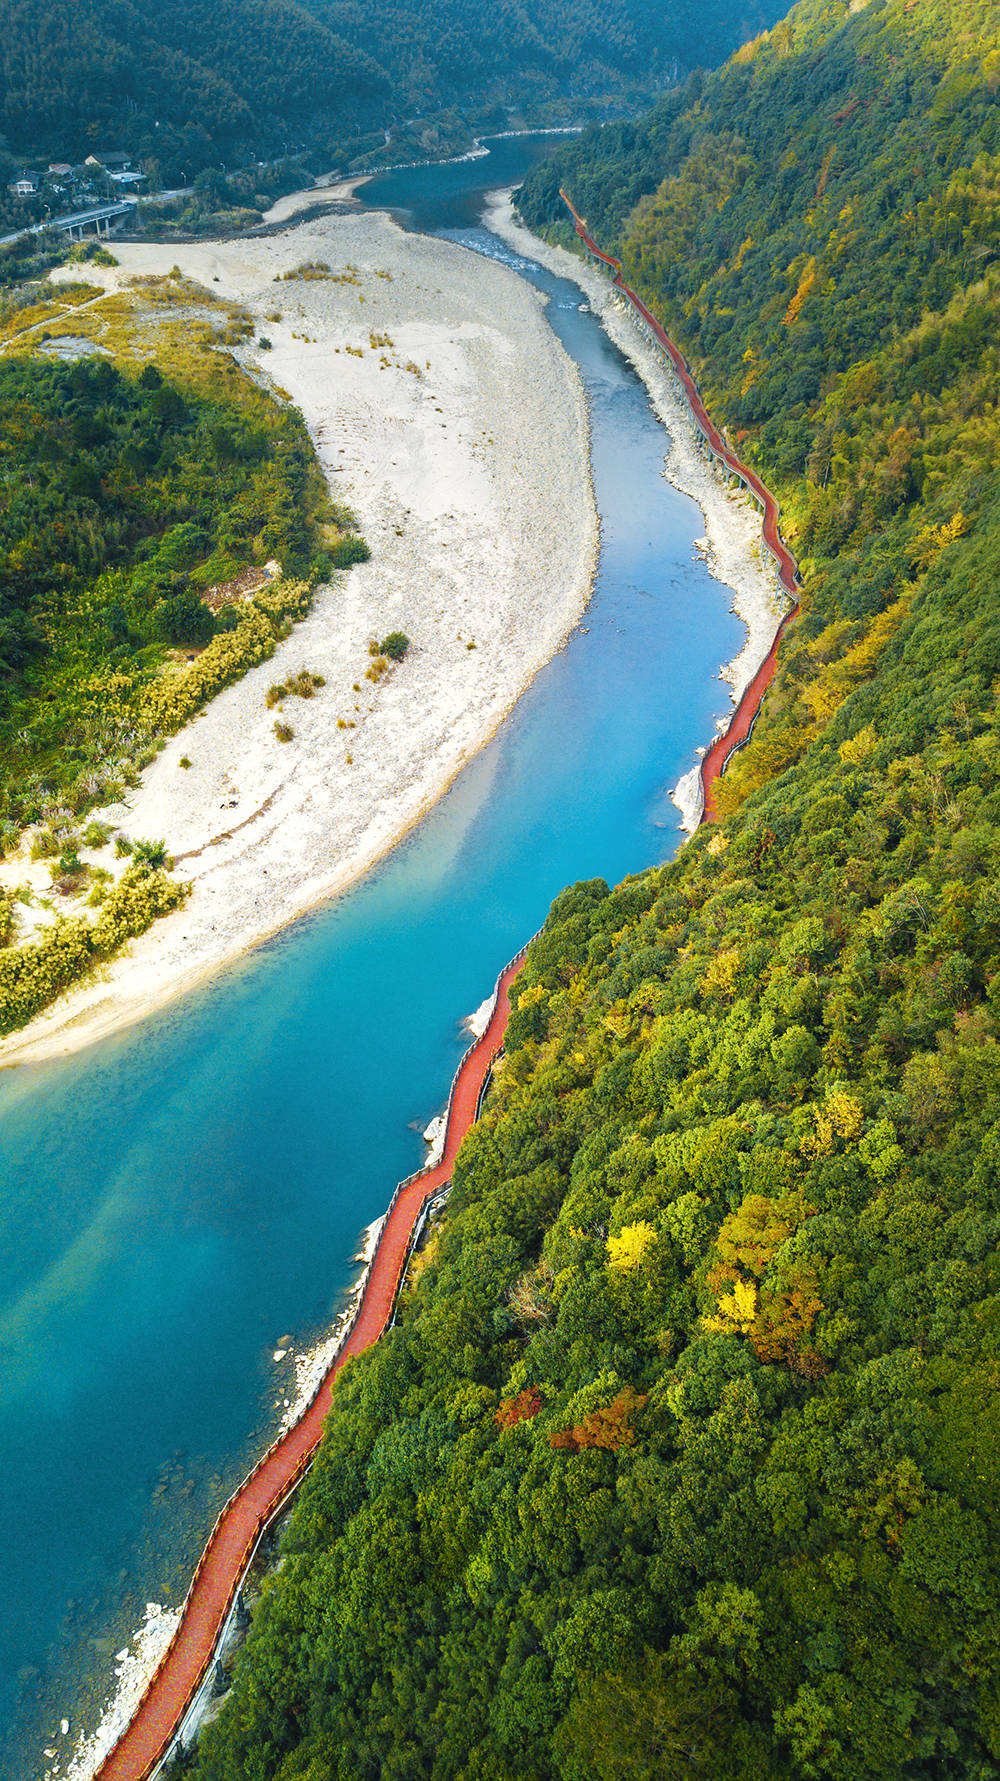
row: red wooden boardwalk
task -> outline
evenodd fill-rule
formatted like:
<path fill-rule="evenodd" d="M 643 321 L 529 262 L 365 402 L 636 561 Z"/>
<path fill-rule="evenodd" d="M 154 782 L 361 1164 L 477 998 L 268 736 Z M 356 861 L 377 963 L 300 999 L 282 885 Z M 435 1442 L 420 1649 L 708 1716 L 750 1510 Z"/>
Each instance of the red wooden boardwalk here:
<path fill-rule="evenodd" d="M 784 632 L 799 612 L 797 562 L 780 534 L 780 507 L 762 480 L 733 453 L 709 417 L 685 359 L 643 301 L 623 280 L 621 262 L 598 247 L 565 191 L 560 188 L 560 196 L 573 217 L 576 233 L 592 255 L 613 270 L 615 284 L 631 303 L 668 356 L 683 387 L 696 424 L 713 455 L 750 490 L 763 509 L 762 528 L 763 541 L 778 564 L 779 579 L 794 603 L 778 627 L 770 652 L 742 696 L 725 732 L 716 739 L 702 761 L 701 776 L 704 799 L 704 820 L 714 821 L 718 815 L 712 790 L 732 753 L 747 740 L 775 671 L 778 647 Z"/>
<path fill-rule="evenodd" d="M 330 1384 L 347 1359 L 378 1341 L 390 1319 L 408 1256 L 411 1234 L 427 1201 L 449 1180 L 460 1143 L 476 1117 L 484 1082 L 502 1044 L 510 1010 L 508 990 L 524 959 L 523 950 L 501 974 L 490 1024 L 462 1061 L 454 1082 L 448 1108 L 444 1150 L 439 1162 L 409 1178 L 398 1186 L 382 1229 L 353 1325 L 336 1358 L 299 1422 L 272 1446 L 223 1509 L 197 1567 L 178 1628 L 127 1729 L 97 1771 L 95 1781 L 139 1781 L 152 1773 L 175 1737 L 212 1664 L 217 1643 L 262 1530 L 278 1512 L 302 1476 L 318 1444 L 330 1402 Z"/>
<path fill-rule="evenodd" d="M 375 1343 L 389 1324 L 407 1260 L 412 1233 L 428 1200 L 449 1181 L 460 1144 L 476 1118 L 484 1083 L 502 1045 L 510 1010 L 508 991 L 523 962 L 526 947 L 499 977 L 493 1014 L 485 1033 L 467 1053 L 456 1076 L 449 1102 L 444 1150 L 440 1162 L 399 1184 L 387 1213 L 352 1327 L 301 1420 L 271 1447 L 223 1509 L 197 1567 L 178 1628 L 128 1726 L 95 1775 L 95 1781 L 142 1781 L 151 1775 L 171 1745 L 212 1664 L 218 1641 L 261 1533 L 280 1510 L 303 1475 L 319 1443 L 330 1402 L 330 1384 L 347 1359 Z M 667 353 L 684 388 L 696 422 L 712 453 L 751 490 L 763 508 L 763 538 L 776 561 L 785 590 L 796 600 L 797 572 L 794 558 L 780 535 L 778 505 L 760 478 L 737 459 L 709 419 L 685 360 L 640 298 L 622 280 L 620 262 L 597 247 L 564 191 L 578 234 L 593 255 L 613 269 L 615 281 Z M 768 656 L 745 691 L 727 729 L 705 754 L 701 770 L 706 821 L 717 816 L 712 790 L 730 755 L 747 738 L 774 673 L 779 640 L 798 611 L 797 602 L 781 622 Z"/>

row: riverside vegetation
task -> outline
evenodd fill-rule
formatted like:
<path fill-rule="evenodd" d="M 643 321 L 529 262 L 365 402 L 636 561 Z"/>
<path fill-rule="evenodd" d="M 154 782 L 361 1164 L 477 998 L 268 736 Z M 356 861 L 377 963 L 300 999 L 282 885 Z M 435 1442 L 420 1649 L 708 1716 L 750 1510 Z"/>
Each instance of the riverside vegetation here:
<path fill-rule="evenodd" d="M 58 857 L 59 890 L 80 894 L 96 874 L 79 860 L 80 823 L 90 808 L 118 800 L 165 738 L 183 726 L 213 695 L 267 657 L 309 605 L 315 580 L 368 554 L 349 513 L 330 502 L 301 416 L 250 380 L 225 349 L 246 336 L 248 325 L 237 311 L 171 279 L 106 298 L 90 286 L 21 290 L 0 320 L 8 344 L 0 366 L 0 458 L 6 493 L 0 532 L 0 852 L 14 851 L 32 828 L 34 855 Z M 81 908 L 18 938 L 18 900 L 5 894 L 0 951 L 0 1032 L 12 1031 L 81 974 L 182 899 L 184 892 L 150 856 L 132 858 L 117 885 L 100 866 L 89 898 L 101 911 L 92 922 Z M 246 597 L 218 598 L 213 611 L 204 596 L 270 561 L 283 570 Z M 88 356 L 67 363 L 42 356 L 48 334 L 58 341 L 67 327 Z M 104 848 L 108 833 L 82 841 Z"/>
<path fill-rule="evenodd" d="M 781 0 L 675 0 L 663 7 L 646 0 L 611 0 L 598 11 L 588 0 L 540 0 L 530 10 L 516 4 L 381 3 L 361 10 L 346 0 L 212 0 L 163 0 L 156 10 L 119 0 L 0 0 L 0 126 L 16 153 L 77 158 L 113 143 L 141 157 L 158 184 L 188 184 L 199 175 L 215 206 L 266 205 L 272 192 L 302 184 L 304 171 L 447 154 L 468 148 L 471 128 L 504 130 L 523 107 L 537 123 L 638 93 L 649 96 L 681 66 L 722 59 L 746 34 L 777 17 Z M 264 167 L 263 154 L 279 156 L 280 167 Z"/>
<path fill-rule="evenodd" d="M 515 988 L 503 1068 L 458 1161 L 447 1214 L 414 1266 L 394 1330 L 341 1374 L 325 1436 L 236 1665 L 230 1698 L 193 1759 L 196 1781 L 328 1781 L 334 1777 L 503 1781 L 712 1775 L 719 1781 L 985 1781 L 1000 1774 L 1000 1398 L 1000 1044 L 1000 822 L 995 690 L 1000 678 L 998 416 L 1000 45 L 990 8 L 978 1 L 806 0 L 775 31 L 646 120 L 582 139 L 521 191 L 524 215 L 569 241 L 555 196 L 560 181 L 692 358 L 712 407 L 779 492 L 805 571 L 802 606 L 754 738 L 722 784 L 723 821 L 701 830 L 676 861 L 611 889 L 595 880 L 560 896 Z"/>

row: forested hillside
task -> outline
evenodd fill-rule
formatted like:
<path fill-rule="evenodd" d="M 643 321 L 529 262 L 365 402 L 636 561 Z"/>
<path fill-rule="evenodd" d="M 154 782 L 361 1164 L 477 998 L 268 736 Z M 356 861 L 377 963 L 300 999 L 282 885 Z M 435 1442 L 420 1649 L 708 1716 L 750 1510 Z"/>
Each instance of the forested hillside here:
<path fill-rule="evenodd" d="M 39 153 L 65 158 L 121 146 L 154 162 L 170 182 L 241 154 L 267 155 L 315 145 L 343 158 L 357 152 L 359 132 L 458 106 L 502 129 L 508 108 L 635 92 L 649 95 L 682 68 L 719 60 L 780 10 L 779 0 L 671 0 L 611 0 L 599 7 L 590 0 L 504 0 L 499 4 L 387 0 L 363 9 L 348 0 L 164 0 L 153 8 L 136 0 L 0 0 L 0 126 L 16 155 Z"/>
<path fill-rule="evenodd" d="M 621 885 L 581 884 L 561 896 L 517 986 L 504 1068 L 459 1161 L 449 1211 L 416 1268 L 394 1331 L 341 1377 L 325 1440 L 237 1666 L 232 1697 L 195 1758 L 197 1780 L 578 1781 L 632 1777 L 730 1781 L 985 1781 L 1000 1774 L 1000 1397 L 1000 988 L 1000 806 L 996 722 L 1000 653 L 1000 273 L 996 224 L 1000 31 L 985 0 L 806 1 L 771 36 L 641 124 L 585 138 L 529 182 L 521 203 L 536 225 L 555 218 L 559 179 L 694 360 L 712 407 L 780 491 L 805 570 L 802 607 L 753 742 L 723 782 L 725 814 L 669 865 Z"/>
<path fill-rule="evenodd" d="M 222 688 L 265 659 L 309 606 L 314 582 L 369 554 L 347 509 L 331 503 L 301 416 L 239 370 L 229 350 L 253 331 L 248 315 L 175 277 L 104 293 L 90 284 L 24 287 L 0 307 L 0 471 L 6 496 L 0 513 L 0 859 L 9 856 L 0 893 L 0 1035 L 16 1029 L 67 986 L 181 900 L 185 888 L 164 879 L 165 844 L 127 836 L 90 816 L 95 806 L 115 804 L 164 742 Z M 51 892 L 30 883 L 29 857 L 49 864 Z M 70 324 L 82 357 L 62 359 Z"/>

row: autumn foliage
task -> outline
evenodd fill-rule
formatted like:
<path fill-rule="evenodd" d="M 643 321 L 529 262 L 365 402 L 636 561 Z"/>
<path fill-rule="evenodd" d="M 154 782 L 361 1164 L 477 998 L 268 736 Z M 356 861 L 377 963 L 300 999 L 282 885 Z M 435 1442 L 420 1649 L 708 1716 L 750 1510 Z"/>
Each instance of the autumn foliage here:
<path fill-rule="evenodd" d="M 631 1422 L 632 1415 L 646 1403 L 648 1394 L 638 1394 L 630 1387 L 625 1387 L 608 1406 L 591 1412 L 576 1426 L 553 1432 L 549 1438 L 551 1447 L 577 1453 L 590 1448 L 600 1448 L 610 1452 L 633 1445 L 636 1437 Z"/>
<path fill-rule="evenodd" d="M 502 1430 L 510 1429 L 520 1422 L 535 1417 L 541 1408 L 541 1398 L 536 1389 L 532 1387 L 524 1390 L 512 1398 L 502 1399 L 496 1413 L 496 1425 Z"/>

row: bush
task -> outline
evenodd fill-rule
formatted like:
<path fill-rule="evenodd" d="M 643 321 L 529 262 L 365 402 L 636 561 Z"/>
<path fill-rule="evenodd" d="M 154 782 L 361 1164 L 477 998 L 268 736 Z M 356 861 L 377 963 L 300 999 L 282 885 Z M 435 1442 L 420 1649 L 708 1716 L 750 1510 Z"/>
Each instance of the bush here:
<path fill-rule="evenodd" d="M 371 551 L 364 539 L 357 535 L 349 534 L 339 539 L 333 546 L 330 554 L 335 568 L 348 568 L 354 564 L 366 562 L 370 559 Z"/>
<path fill-rule="evenodd" d="M 161 869 L 167 862 L 167 851 L 165 842 L 141 839 L 134 842 L 132 851 L 135 861 L 143 863 L 153 870 Z"/>
<path fill-rule="evenodd" d="M 394 631 L 384 639 L 379 647 L 382 654 L 388 657 L 393 661 L 401 660 L 405 655 L 410 645 L 410 641 L 406 635 L 399 631 Z"/>
<path fill-rule="evenodd" d="M 268 709 L 272 708 L 286 697 L 297 696 L 306 699 L 312 698 L 317 689 L 326 685 L 325 676 L 315 674 L 304 668 L 284 683 L 275 683 L 270 686 L 266 695 L 265 702 Z"/>
<path fill-rule="evenodd" d="M 55 857 L 60 850 L 60 844 L 52 828 L 39 830 L 32 839 L 30 849 L 30 858 L 36 860 Z"/>
<path fill-rule="evenodd" d="M 58 860 L 53 863 L 50 869 L 54 878 L 58 876 L 76 878 L 82 875 L 86 869 L 78 854 L 75 840 L 68 840 L 60 853 Z"/>
<path fill-rule="evenodd" d="M 32 944 L 18 948 L 5 945 L 0 951 L 0 1033 L 8 1033 L 18 1028 L 98 962 L 112 955 L 129 939 L 145 931 L 157 917 L 179 906 L 189 894 L 189 886 L 171 881 L 162 871 L 152 870 L 144 860 L 131 863 L 119 883 L 107 894 L 100 916 L 92 926 L 84 917 L 57 920 L 47 933 Z"/>
<path fill-rule="evenodd" d="M 289 725 L 280 721 L 276 721 L 274 725 L 274 732 L 279 742 L 286 743 L 291 741 L 294 736 L 294 729 Z"/>

